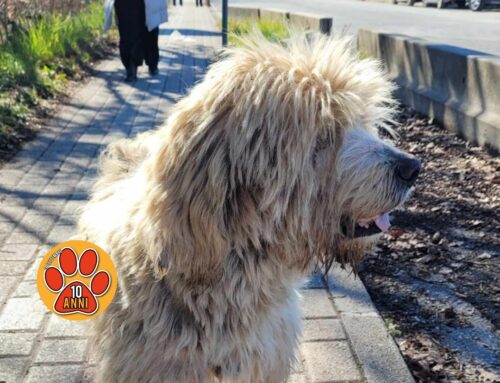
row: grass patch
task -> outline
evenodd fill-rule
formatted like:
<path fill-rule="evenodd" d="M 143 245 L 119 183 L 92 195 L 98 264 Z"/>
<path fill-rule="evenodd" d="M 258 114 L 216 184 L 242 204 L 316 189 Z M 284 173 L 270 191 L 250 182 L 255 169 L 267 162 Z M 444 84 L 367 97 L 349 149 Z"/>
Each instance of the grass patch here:
<path fill-rule="evenodd" d="M 402 336 L 402 332 L 398 327 L 394 320 L 391 318 L 385 318 L 384 321 L 388 330 L 389 333 L 394 337 L 398 337 Z"/>
<path fill-rule="evenodd" d="M 249 33 L 254 29 L 258 29 L 268 40 L 275 41 L 279 41 L 287 38 L 289 34 L 286 24 L 281 21 L 277 20 L 262 19 L 256 22 L 249 20 L 240 20 L 230 19 L 228 22 L 228 41 L 230 45 L 236 46 L 240 44 L 239 37 Z"/>
<path fill-rule="evenodd" d="M 30 115 L 34 114 L 42 99 L 51 98 L 61 90 L 68 79 L 75 77 L 89 61 L 103 53 L 111 38 L 102 35 L 102 25 L 104 18 L 104 9 L 100 1 L 93 1 L 78 13 L 65 15 L 57 14 L 45 14 L 30 19 L 26 18 L 18 20 L 12 27 L 6 40 L 0 46 L 0 150 L 9 149 L 10 137 L 19 128 L 24 126 Z"/>

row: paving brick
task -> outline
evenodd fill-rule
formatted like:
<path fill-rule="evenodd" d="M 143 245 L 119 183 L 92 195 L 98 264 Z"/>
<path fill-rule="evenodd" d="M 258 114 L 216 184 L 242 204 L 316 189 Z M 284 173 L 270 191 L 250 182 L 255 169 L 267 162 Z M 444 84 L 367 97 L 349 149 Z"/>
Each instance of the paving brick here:
<path fill-rule="evenodd" d="M 2 168 L 2 177 L 0 181 L 0 186 L 6 188 L 10 188 L 14 186 L 24 177 L 25 173 L 24 171 L 20 170 L 9 170 L 4 168 L 3 170 Z"/>
<path fill-rule="evenodd" d="M 58 185 L 63 184 L 76 186 L 81 176 L 80 174 L 62 173 L 58 173 L 57 175 L 52 178 L 51 183 L 55 185 Z"/>
<path fill-rule="evenodd" d="M 72 225 L 55 225 L 47 237 L 46 243 L 50 245 L 54 245 L 68 240 L 74 235 L 75 229 Z"/>
<path fill-rule="evenodd" d="M 0 330 L 18 330 L 35 331 L 39 329 L 42 323 L 43 318 L 46 312 L 48 311 L 38 297 L 20 298 L 10 298 L 5 305 L 0 317 Z"/>
<path fill-rule="evenodd" d="M 27 261 L 33 259 L 37 250 L 39 246 L 34 244 L 13 244 L 9 245 L 5 245 L 0 248 L 0 261 Z"/>
<path fill-rule="evenodd" d="M 337 314 L 327 293 L 325 290 L 314 289 L 312 290 L 301 290 L 302 299 L 301 302 L 302 313 L 304 318 L 322 318 L 335 317 Z"/>
<path fill-rule="evenodd" d="M 61 213 L 64 214 L 74 214 L 78 213 L 81 208 L 85 205 L 86 201 L 82 200 L 74 199 L 70 199 L 66 205 L 65 204 L 64 208 Z"/>
<path fill-rule="evenodd" d="M 0 358 L 0 382 L 11 383 L 17 383 L 21 381 L 22 375 L 25 368 L 28 363 L 28 358 Z"/>
<path fill-rule="evenodd" d="M 31 209 L 33 211 L 39 213 L 37 214 L 59 215 L 63 209 L 65 205 L 66 201 L 59 201 L 59 203 L 55 204 L 50 204 L 36 203 L 36 200 L 35 203 Z"/>
<path fill-rule="evenodd" d="M 61 165 L 61 161 L 45 161 L 41 159 L 33 167 L 30 171 L 29 174 L 37 178 L 43 178 L 49 180 L 58 172 Z M 38 186 L 42 188 L 46 186 L 46 182 L 43 183 Z"/>
<path fill-rule="evenodd" d="M 307 382 L 306 377 L 302 374 L 291 374 L 288 380 L 287 379 L 287 383 L 305 383 Z"/>
<path fill-rule="evenodd" d="M 18 278 L 14 276 L 1 276 L 0 279 L 0 303 L 5 301 L 9 296 L 11 292 L 14 288 L 18 281 Z"/>
<path fill-rule="evenodd" d="M 13 231 L 17 224 L 16 222 L 12 222 L 0 221 L 0 233 L 9 233 Z"/>
<path fill-rule="evenodd" d="M 82 375 L 82 365 L 49 365 L 51 366 L 42 365 L 40 366 L 31 366 L 28 372 L 27 378 L 25 379 L 25 383 L 80 383 Z"/>
<path fill-rule="evenodd" d="M 47 331 L 46 332 L 46 337 L 83 337 L 87 335 L 89 331 L 88 326 L 90 325 L 84 321 L 73 321 L 65 319 L 53 314 L 50 318 Z"/>
<path fill-rule="evenodd" d="M 61 214 L 58 221 L 57 220 L 57 225 L 62 226 L 71 225 L 75 227 L 80 217 L 80 215 L 73 212 L 73 214 Z"/>
<path fill-rule="evenodd" d="M 0 206 L 0 221 L 14 222 L 15 223 L 19 222 L 27 211 L 28 209 L 25 207 L 14 206 L 6 205 L 4 201 Z"/>
<path fill-rule="evenodd" d="M 338 311 L 352 313 L 377 313 L 374 305 L 360 278 L 355 276 L 349 269 L 343 270 L 338 267 L 333 267 L 328 276 L 328 285 L 332 295 L 334 296 L 335 305 Z"/>
<path fill-rule="evenodd" d="M 302 339 L 304 342 L 317 341 L 333 340 L 346 339 L 345 334 L 341 324 L 340 320 L 336 319 L 309 319 L 303 321 L 303 335 Z"/>
<path fill-rule="evenodd" d="M 24 261 L 0 261 L 0 276 L 8 276 L 23 275 L 28 267 L 28 262 Z"/>
<path fill-rule="evenodd" d="M 32 233 L 32 232 L 17 230 L 17 229 L 9 235 L 5 242 L 7 244 L 32 244 L 36 245 L 44 241 L 46 234 L 40 233 Z"/>
<path fill-rule="evenodd" d="M 387 382 L 410 383 L 415 383 L 409 372 L 397 346 L 388 332 L 382 320 L 378 314 L 371 315 L 347 314 L 342 314 L 342 319 L 355 353 L 360 361 L 368 383 L 383 383 Z"/>
<path fill-rule="evenodd" d="M 37 255 L 37 256 L 28 269 L 24 277 L 24 281 L 36 281 L 36 278 L 40 264 L 42 260 L 42 257 Z M 44 255 L 45 254 L 44 250 L 40 250 L 40 255 Z"/>
<path fill-rule="evenodd" d="M 74 188 L 75 187 L 69 184 L 55 184 L 49 183 L 43 190 L 43 194 L 46 195 L 58 197 L 62 194 L 66 194 L 71 195 L 73 192 Z"/>
<path fill-rule="evenodd" d="M 53 152 L 63 154 L 68 154 L 72 149 L 74 145 L 74 141 L 70 140 L 71 139 L 63 140 L 65 139 L 59 140 L 58 138 L 58 140 L 51 143 L 47 150 L 51 152 Z"/>
<path fill-rule="evenodd" d="M 29 211 L 23 218 L 19 225 L 19 227 L 25 230 L 32 232 L 46 234 L 50 229 L 54 223 L 57 219 L 57 215 L 45 214 L 40 214 L 36 211 Z"/>
<path fill-rule="evenodd" d="M 57 152 L 47 151 L 41 156 L 39 161 L 48 162 L 58 162 L 62 163 L 64 159 L 65 159 L 67 155 Z"/>
<path fill-rule="evenodd" d="M 26 182 L 25 179 L 27 180 L 30 178 L 26 178 L 21 181 L 16 187 L 13 191 L 14 194 L 28 198 L 37 195 L 44 189 L 46 181 L 45 180 L 46 176 L 44 174 L 43 176 L 39 178 L 43 178 L 44 180 L 43 182 L 37 183 Z"/>
<path fill-rule="evenodd" d="M 85 353 L 87 345 L 87 339 L 44 339 L 35 359 L 35 362 L 40 363 L 49 363 L 72 362 L 83 362 L 85 359 Z"/>
<path fill-rule="evenodd" d="M 62 209 L 67 201 L 71 195 L 72 194 L 66 194 L 62 193 L 60 194 L 43 194 L 38 198 L 37 198 L 35 202 L 35 206 L 60 205 L 61 205 L 61 209 Z M 58 186 L 60 185 L 56 185 L 54 186 Z"/>
<path fill-rule="evenodd" d="M 361 379 L 361 375 L 353 356 L 346 341 L 335 341 L 331 342 L 311 342 L 302 344 L 302 351 L 305 358 L 305 369 L 311 383 L 330 382 L 338 382 Z"/>
<path fill-rule="evenodd" d="M 23 149 L 18 152 L 15 157 L 12 163 L 17 169 L 18 165 L 34 164 L 39 158 L 42 155 L 43 151 L 39 150 L 40 148 L 35 147 L 37 142 L 41 142 L 45 141 L 44 136 L 40 136 L 35 140 L 28 143 L 24 145 Z"/>
<path fill-rule="evenodd" d="M 18 185 L 19 188 L 24 187 L 27 185 L 36 185 L 34 186 L 46 185 L 49 181 L 50 180 L 46 177 L 39 177 L 32 175 L 34 174 L 27 173 L 26 175 Z"/>
<path fill-rule="evenodd" d="M 12 207 L 17 208 L 28 208 L 32 206 L 34 202 L 38 197 L 38 196 L 31 193 L 25 193 L 17 191 L 12 191 L 3 199 L 2 204 Z"/>
<path fill-rule="evenodd" d="M 29 281 L 22 281 L 17 287 L 14 293 L 13 292 L 13 297 L 26 297 L 37 296 L 35 295 L 39 293 L 38 292 L 36 281 L 32 280 L 27 280 Z"/>
<path fill-rule="evenodd" d="M 32 334 L 6 333 L 0 333 L 0 356 L 5 357 L 6 355 L 13 356 L 29 356 L 33 348 L 34 343 L 35 339 Z"/>

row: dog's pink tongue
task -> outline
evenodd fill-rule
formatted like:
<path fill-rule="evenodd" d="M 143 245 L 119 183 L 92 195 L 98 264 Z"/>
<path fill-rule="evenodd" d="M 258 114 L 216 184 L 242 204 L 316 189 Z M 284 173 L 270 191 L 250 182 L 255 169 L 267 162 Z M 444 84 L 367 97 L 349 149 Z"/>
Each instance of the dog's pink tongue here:
<path fill-rule="evenodd" d="M 381 231 L 387 231 L 391 225 L 389 216 L 387 213 L 379 216 L 375 219 L 375 223 Z"/>

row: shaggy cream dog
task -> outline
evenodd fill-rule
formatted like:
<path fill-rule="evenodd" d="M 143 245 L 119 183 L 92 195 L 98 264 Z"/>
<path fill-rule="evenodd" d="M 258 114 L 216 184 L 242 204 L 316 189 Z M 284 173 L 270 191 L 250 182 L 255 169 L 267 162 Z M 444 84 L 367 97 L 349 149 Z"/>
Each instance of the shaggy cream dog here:
<path fill-rule="evenodd" d="M 387 213 L 406 199 L 420 167 L 419 161 L 377 138 L 377 128 L 384 128 L 392 113 L 391 85 L 375 61 L 359 59 L 349 39 L 296 34 L 284 45 L 268 42 L 258 35 L 244 41 L 244 47 L 228 49 L 221 60 L 211 66 L 204 80 L 176 105 L 166 124 L 154 132 L 111 144 L 102 158 L 101 175 L 79 224 L 80 236 L 107 249 L 116 264 L 120 283 L 114 302 L 94 323 L 99 382 L 146 382 L 195 383 L 199 382 L 264 383 L 285 382 L 289 374 L 300 330 L 299 297 L 297 287 L 318 255 L 327 266 L 333 259 L 356 264 L 365 248 L 389 225 Z"/>

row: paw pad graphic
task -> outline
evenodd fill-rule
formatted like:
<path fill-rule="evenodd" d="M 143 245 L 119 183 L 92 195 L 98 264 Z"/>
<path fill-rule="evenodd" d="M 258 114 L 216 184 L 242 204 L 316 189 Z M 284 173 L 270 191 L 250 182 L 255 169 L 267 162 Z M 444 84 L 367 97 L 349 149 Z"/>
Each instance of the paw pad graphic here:
<path fill-rule="evenodd" d="M 44 281 L 48 289 L 54 292 L 59 293 L 54 304 L 54 311 L 61 315 L 76 313 L 90 315 L 96 312 L 99 306 L 98 298 L 107 292 L 111 284 L 111 277 L 107 271 L 98 271 L 99 259 L 98 253 L 93 249 L 88 249 L 84 251 L 79 258 L 74 250 L 69 247 L 65 247 L 57 254 L 59 267 L 51 266 L 45 269 L 44 274 Z M 90 278 L 89 286 L 79 279 L 84 280 Z M 71 281 L 67 280 L 71 277 Z"/>

